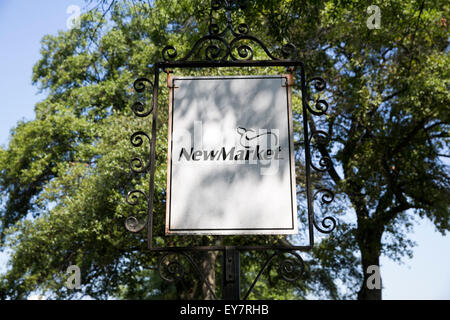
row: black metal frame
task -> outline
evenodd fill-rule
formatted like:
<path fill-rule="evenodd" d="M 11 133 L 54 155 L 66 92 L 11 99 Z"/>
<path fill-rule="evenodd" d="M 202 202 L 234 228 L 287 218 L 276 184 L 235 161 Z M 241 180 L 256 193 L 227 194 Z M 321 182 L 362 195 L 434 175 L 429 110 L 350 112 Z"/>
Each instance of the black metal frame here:
<path fill-rule="evenodd" d="M 146 78 L 138 78 L 134 83 L 135 92 L 142 93 L 149 89 L 153 91 L 152 104 L 147 110 L 145 103 L 138 101 L 133 104 L 132 109 L 137 117 L 146 117 L 152 115 L 151 137 L 143 131 L 137 131 L 131 137 L 131 143 L 136 147 L 142 146 L 144 136 L 150 143 L 149 159 L 145 162 L 137 157 L 130 159 L 130 170 L 135 173 L 150 173 L 148 197 L 142 190 L 132 190 L 127 195 L 126 200 L 129 205 L 138 205 L 139 195 L 147 200 L 146 222 L 141 222 L 135 217 L 126 218 L 125 227 L 134 234 L 147 228 L 148 249 L 153 252 L 165 252 L 159 261 L 158 268 L 161 277 L 168 281 L 179 280 L 184 273 L 183 266 L 178 262 L 167 262 L 168 257 L 176 253 L 186 258 L 212 292 L 211 288 L 192 259 L 186 252 L 199 251 L 221 251 L 224 255 L 224 298 L 239 299 L 239 274 L 230 276 L 228 265 L 240 265 L 234 257 L 239 257 L 239 251 L 262 250 L 271 250 L 275 251 L 264 264 L 244 298 L 248 297 L 254 286 L 270 262 L 279 254 L 290 253 L 295 259 L 286 259 L 280 264 L 279 272 L 286 281 L 295 281 L 300 277 L 304 269 L 304 263 L 301 257 L 296 251 L 308 251 L 314 247 L 314 226 L 320 233 L 331 233 L 336 226 L 336 220 L 330 216 L 323 218 L 319 225 L 315 218 L 313 202 L 318 194 L 322 192 L 321 203 L 328 204 L 334 200 L 334 194 L 330 189 L 320 188 L 312 195 L 311 176 L 311 168 L 319 172 L 327 172 L 331 166 L 331 158 L 321 156 L 318 166 L 313 163 L 311 155 L 311 142 L 314 138 L 316 143 L 323 145 L 328 143 L 329 137 L 325 131 L 318 130 L 310 133 L 308 126 L 308 117 L 324 115 L 329 107 L 326 101 L 319 98 L 310 105 L 308 85 L 312 84 L 317 92 L 325 91 L 326 83 L 321 77 L 306 79 L 303 61 L 295 60 L 296 50 L 292 44 L 285 45 L 280 49 L 283 59 L 276 58 L 260 40 L 249 34 L 250 28 L 245 24 L 239 24 L 237 31 L 233 28 L 232 11 L 243 8 L 242 1 L 234 0 L 212 0 L 210 18 L 209 33 L 198 40 L 188 54 L 177 60 L 177 50 L 172 46 L 166 46 L 162 51 L 163 61 L 154 64 L 154 83 Z M 169 70 L 187 68 L 223 68 L 225 67 L 286 67 L 291 72 L 299 68 L 302 100 L 303 133 L 304 139 L 306 187 L 308 218 L 309 244 L 300 246 L 295 245 L 239 246 L 153 247 L 153 216 L 155 160 L 159 79 L 161 71 L 170 72 Z M 219 26 L 213 22 L 213 13 L 222 9 L 226 10 L 226 26 L 223 31 L 219 31 Z M 268 56 L 270 60 L 253 60 L 254 50 L 248 43 L 256 43 Z M 205 57 L 201 60 L 190 60 L 201 53 Z M 164 276 L 162 270 L 164 266 L 169 276 Z M 231 35 L 231 40 L 227 40 L 227 34 Z M 227 276 L 234 280 L 227 282 Z M 297 276 L 288 276 L 296 272 Z M 296 270 L 296 265 L 301 270 Z"/>

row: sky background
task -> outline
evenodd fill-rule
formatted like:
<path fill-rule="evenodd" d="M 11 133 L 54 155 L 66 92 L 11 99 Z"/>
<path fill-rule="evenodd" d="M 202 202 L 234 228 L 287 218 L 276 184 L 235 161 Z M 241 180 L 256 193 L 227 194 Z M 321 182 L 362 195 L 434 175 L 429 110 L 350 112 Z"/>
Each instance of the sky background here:
<path fill-rule="evenodd" d="M 34 105 L 45 98 L 31 82 L 33 65 L 40 59 L 40 39 L 47 34 L 55 34 L 60 30 L 67 30 L 67 21 L 73 13 L 67 11 L 71 5 L 76 5 L 83 9 L 86 4 L 81 0 L 0 0 L 0 127 L 0 144 L 3 148 L 7 147 L 11 130 L 19 120 L 29 121 L 34 119 Z M 450 299 L 450 235 L 442 236 L 428 220 L 420 220 L 409 237 L 418 244 L 413 250 L 415 256 L 411 259 L 404 258 L 404 263 L 400 265 L 382 257 L 381 262 L 381 273 L 383 284 L 383 299 Z M 0 273 L 5 272 L 8 254 L 4 251 L 0 256 Z"/>

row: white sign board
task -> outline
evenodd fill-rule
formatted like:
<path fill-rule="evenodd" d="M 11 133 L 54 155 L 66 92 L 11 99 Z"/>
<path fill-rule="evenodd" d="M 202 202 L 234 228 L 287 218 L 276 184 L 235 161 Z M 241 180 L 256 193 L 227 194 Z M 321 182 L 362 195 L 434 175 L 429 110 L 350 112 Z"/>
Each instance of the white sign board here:
<path fill-rule="evenodd" d="M 170 77 L 169 130 L 167 192 L 166 234 L 294 234 L 298 233 L 295 174 L 292 136 L 291 75 L 277 76 L 188 77 Z"/>

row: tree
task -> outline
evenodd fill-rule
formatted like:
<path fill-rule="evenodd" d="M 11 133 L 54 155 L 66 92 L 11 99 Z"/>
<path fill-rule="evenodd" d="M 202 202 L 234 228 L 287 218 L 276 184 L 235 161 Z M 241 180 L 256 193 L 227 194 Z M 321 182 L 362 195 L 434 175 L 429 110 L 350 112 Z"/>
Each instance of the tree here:
<path fill-rule="evenodd" d="M 448 167 L 442 160 L 448 156 L 449 97 L 448 68 L 448 31 L 445 18 L 445 3 L 438 1 L 431 3 L 423 1 L 396 2 L 329 1 L 303 9 L 306 3 L 292 2 L 280 20 L 284 23 L 281 28 L 269 28 L 277 38 L 286 37 L 300 49 L 301 60 L 308 61 L 309 74 L 323 73 L 328 81 L 329 115 L 326 120 L 310 119 L 310 127 L 325 130 L 333 143 L 329 149 L 321 147 L 319 151 L 322 156 L 332 158 L 334 165 L 329 172 L 329 181 L 344 197 L 343 202 L 350 204 L 354 212 L 349 221 L 341 220 L 338 230 L 318 246 L 314 252 L 321 265 L 329 274 L 348 282 L 351 295 L 358 282 L 360 288 L 357 295 L 359 299 L 381 299 L 381 290 L 369 290 L 366 285 L 369 275 L 367 271 L 370 265 L 378 266 L 381 253 L 396 260 L 410 253 L 411 243 L 404 232 L 410 229 L 415 216 L 428 217 L 443 234 L 449 229 L 449 184 Z M 379 6 L 381 15 L 381 29 L 369 29 L 366 24 L 370 14 L 365 14 L 367 8 L 375 3 Z"/>
<path fill-rule="evenodd" d="M 37 288 L 60 298 L 75 295 L 64 288 L 64 272 L 69 264 L 77 264 L 82 270 L 83 293 L 98 298 L 110 296 L 141 298 L 197 298 L 208 295 L 208 290 L 200 285 L 191 272 L 183 283 L 167 284 L 155 278 L 156 257 L 145 254 L 145 239 L 125 232 L 122 221 L 132 213 L 123 199 L 133 185 L 146 191 L 148 177 L 129 174 L 128 165 L 129 157 L 143 151 L 129 145 L 129 137 L 136 129 L 148 126 L 148 120 L 135 120 L 129 109 L 135 96 L 131 85 L 137 77 L 150 74 L 154 63 L 160 59 L 160 50 L 167 44 L 177 45 L 178 52 L 187 52 L 196 39 L 207 32 L 209 1 L 173 1 L 169 5 L 163 1 L 153 3 L 116 1 L 104 11 L 95 10 L 83 15 L 80 28 L 45 37 L 42 42 L 42 57 L 34 68 L 33 80 L 49 95 L 36 106 L 36 120 L 21 123 L 14 129 L 8 149 L 0 152 L 0 190 L 5 203 L 1 212 L 2 246 L 13 249 L 10 268 L 0 279 L 1 297 L 23 298 Z M 303 281 L 295 287 L 281 283 L 274 270 L 269 270 L 268 279 L 258 286 L 260 297 L 269 298 L 303 297 L 309 292 L 333 298 L 381 299 L 381 290 L 367 290 L 367 266 L 378 265 L 381 253 L 397 260 L 410 252 L 411 244 L 405 234 L 415 216 L 424 216 L 432 220 L 443 234 L 448 230 L 449 181 L 447 168 L 442 161 L 448 148 L 449 113 L 447 33 L 444 2 L 420 3 L 393 1 L 381 4 L 381 29 L 368 30 L 366 8 L 374 3 L 350 1 L 266 1 L 248 1 L 245 13 L 245 21 L 253 21 L 252 32 L 269 44 L 294 43 L 309 75 L 323 74 L 329 85 L 325 95 L 329 103 L 328 116 L 308 118 L 311 128 L 325 130 L 330 137 L 330 148 L 319 147 L 317 153 L 334 161 L 329 174 L 314 177 L 338 191 L 337 202 L 326 210 L 335 214 L 346 211 L 348 204 L 353 208 L 339 223 L 334 233 L 320 242 L 310 255 Z M 166 125 L 160 124 L 156 147 L 158 164 L 155 175 L 155 215 L 164 216 L 165 183 Z M 265 254 L 248 257 L 245 267 L 250 275 L 254 275 Z M 198 256 L 210 276 L 219 263 L 215 256 Z M 208 236 L 197 239 L 174 237 L 172 241 L 185 241 L 191 244 L 212 242 Z M 168 116 L 160 98 L 160 120 Z M 262 241 L 255 236 L 233 241 Z M 339 279 L 347 289 L 343 292 L 337 288 Z M 301 114 L 300 106 L 297 102 L 294 112 Z M 161 97 L 167 94 L 167 89 L 161 87 Z M 248 277 L 243 279 L 244 285 L 253 279 Z M 299 173 L 304 164 L 298 159 Z M 302 178 L 299 174 L 297 183 L 302 186 Z M 142 207 L 135 206 L 137 216 Z"/>

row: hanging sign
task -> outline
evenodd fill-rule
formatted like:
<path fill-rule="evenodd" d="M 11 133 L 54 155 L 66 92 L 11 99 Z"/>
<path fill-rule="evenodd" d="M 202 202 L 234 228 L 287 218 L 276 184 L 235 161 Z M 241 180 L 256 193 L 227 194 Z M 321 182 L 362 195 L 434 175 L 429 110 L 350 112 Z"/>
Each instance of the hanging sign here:
<path fill-rule="evenodd" d="M 279 75 L 274 76 L 185 77 L 169 77 L 169 128 L 167 186 L 166 234 L 197 234 L 220 235 L 263 234 L 297 234 L 297 212 L 291 100 L 292 75 Z"/>

